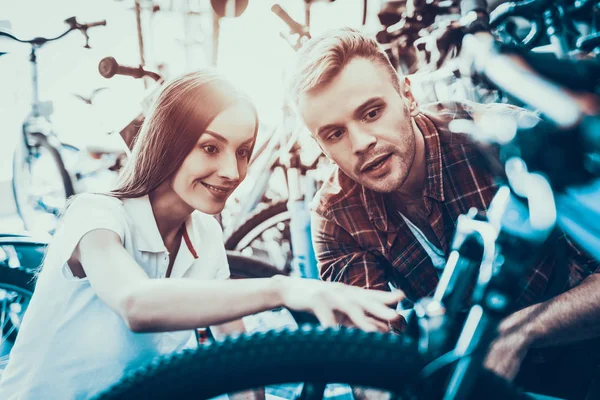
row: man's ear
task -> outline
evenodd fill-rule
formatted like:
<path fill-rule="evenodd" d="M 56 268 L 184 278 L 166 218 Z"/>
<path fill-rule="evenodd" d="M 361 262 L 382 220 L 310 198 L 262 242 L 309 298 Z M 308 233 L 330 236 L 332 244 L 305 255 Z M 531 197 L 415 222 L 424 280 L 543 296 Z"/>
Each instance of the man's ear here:
<path fill-rule="evenodd" d="M 411 116 L 416 116 L 419 112 L 418 102 L 414 97 L 411 89 L 411 85 L 409 77 L 404 77 L 404 81 L 402 87 L 402 94 L 408 106 Z"/>

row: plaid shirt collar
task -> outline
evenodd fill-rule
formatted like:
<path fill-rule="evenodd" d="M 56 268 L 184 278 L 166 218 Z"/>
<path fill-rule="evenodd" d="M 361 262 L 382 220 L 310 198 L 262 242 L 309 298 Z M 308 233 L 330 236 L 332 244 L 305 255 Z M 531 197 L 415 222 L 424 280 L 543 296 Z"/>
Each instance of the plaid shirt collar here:
<path fill-rule="evenodd" d="M 445 200 L 444 192 L 442 155 L 439 134 L 435 126 L 430 119 L 420 112 L 413 120 L 424 138 L 427 170 L 427 177 L 423 192 L 424 196 L 441 202 Z M 386 232 L 394 232 L 398 230 L 398 226 L 389 223 L 388 217 L 385 205 L 385 195 L 367 188 L 361 185 L 361 199 L 367 210 L 369 218 L 375 227 L 381 231 Z"/>

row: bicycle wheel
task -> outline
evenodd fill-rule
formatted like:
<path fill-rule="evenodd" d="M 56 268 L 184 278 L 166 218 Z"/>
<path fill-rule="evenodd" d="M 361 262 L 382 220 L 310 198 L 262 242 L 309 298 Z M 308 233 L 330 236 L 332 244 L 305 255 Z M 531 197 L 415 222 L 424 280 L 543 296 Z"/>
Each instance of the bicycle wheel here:
<path fill-rule="evenodd" d="M 13 173 L 12 186 L 17 212 L 23 221 L 26 230 L 52 232 L 55 227 L 57 217 L 64 208 L 67 198 L 74 194 L 74 189 L 72 180 L 66 169 L 59 149 L 49 142 L 46 136 L 40 133 L 33 133 L 29 135 L 35 140 L 34 146 L 27 146 L 24 140 L 20 140 L 13 159 Z"/>
<path fill-rule="evenodd" d="M 33 273 L 23 268 L 11 268 L 0 264 L 0 367 L 0 371 L 4 369 L 8 362 L 12 348 L 16 340 L 21 322 L 33 293 L 35 284 Z"/>
<path fill-rule="evenodd" d="M 291 216 L 287 209 L 287 204 L 284 200 L 267 206 L 251 215 L 228 237 L 225 243 L 226 249 L 239 252 L 244 255 L 258 258 L 276 266 L 279 270 L 287 273 L 291 272 L 292 252 L 290 229 L 290 222 Z"/>
<path fill-rule="evenodd" d="M 368 333 L 349 328 L 329 329 L 305 327 L 298 330 L 272 331 L 233 338 L 161 359 L 125 377 L 118 383 L 97 396 L 97 400 L 142 398 L 146 399 L 165 398 L 190 399 L 205 399 L 224 394 L 276 384 L 303 382 L 327 383 L 334 382 L 380 389 L 401 395 L 417 381 L 417 375 L 423 366 L 414 342 L 403 337 L 388 334 Z M 489 373 L 483 373 L 478 382 L 479 386 L 490 389 L 488 399 L 503 399 L 526 398 L 505 382 Z"/>

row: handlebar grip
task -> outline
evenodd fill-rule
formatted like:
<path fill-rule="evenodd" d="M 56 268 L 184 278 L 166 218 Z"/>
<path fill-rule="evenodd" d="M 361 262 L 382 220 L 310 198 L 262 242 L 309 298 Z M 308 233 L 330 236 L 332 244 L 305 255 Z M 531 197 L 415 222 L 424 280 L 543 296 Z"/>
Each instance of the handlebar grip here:
<path fill-rule="evenodd" d="M 109 79 L 116 75 L 120 75 L 129 76 L 138 79 L 146 76 L 157 82 L 162 80 L 162 76 L 155 72 L 145 70 L 142 66 L 136 67 L 131 67 L 119 65 L 117 61 L 112 57 L 105 57 L 100 62 L 98 66 L 99 73 L 105 78 Z"/>
<path fill-rule="evenodd" d="M 304 27 L 293 19 L 291 17 L 279 4 L 274 4 L 270 10 L 274 13 L 286 23 L 294 33 L 296 33 L 300 35 L 304 35 L 306 33 Z"/>
<path fill-rule="evenodd" d="M 115 75 L 121 75 L 130 76 L 136 78 L 140 78 L 144 76 L 144 72 L 140 67 L 136 68 L 124 66 L 119 65 L 117 61 L 112 57 L 104 57 L 100 62 L 98 66 L 99 73 L 105 78 L 108 79 L 112 78 Z"/>
<path fill-rule="evenodd" d="M 82 25 L 87 29 L 98 26 L 106 26 L 106 20 L 100 20 L 102 21 L 87 23 Z"/>

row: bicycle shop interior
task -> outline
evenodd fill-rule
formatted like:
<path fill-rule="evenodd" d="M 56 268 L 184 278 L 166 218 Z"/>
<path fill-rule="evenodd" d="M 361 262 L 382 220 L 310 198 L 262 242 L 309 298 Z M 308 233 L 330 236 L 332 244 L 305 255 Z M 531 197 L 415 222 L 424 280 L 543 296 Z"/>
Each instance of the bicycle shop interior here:
<path fill-rule="evenodd" d="M 600 261 L 600 0 L 0 0 L 0 397 L 10 399 L 64 398 L 306 399 L 600 399 Z M 97 258 L 123 261 L 128 273 L 113 267 L 116 281 L 112 285 L 83 249 Z M 60 359 L 72 326 L 80 326 L 83 338 L 79 353 Z M 189 104 L 214 113 L 207 120 L 178 117 Z M 203 127 L 191 145 L 164 121 L 188 133 L 188 120 Z M 206 108 L 181 87 L 211 87 Z M 235 144 L 235 172 L 218 164 Z M 124 314 L 141 307 L 150 315 L 141 323 Z M 140 284 L 124 298 L 115 295 L 134 280 Z M 192 165 L 191 158 L 213 160 L 205 166 Z M 171 231 L 165 221 L 183 214 Z M 123 331 L 92 330 L 94 323 Z M 145 281 L 168 281 L 162 289 Z M 81 235 L 71 246 L 69 230 Z M 175 139 L 152 137 L 162 130 Z M 118 214 L 121 225 L 108 221 Z"/>

